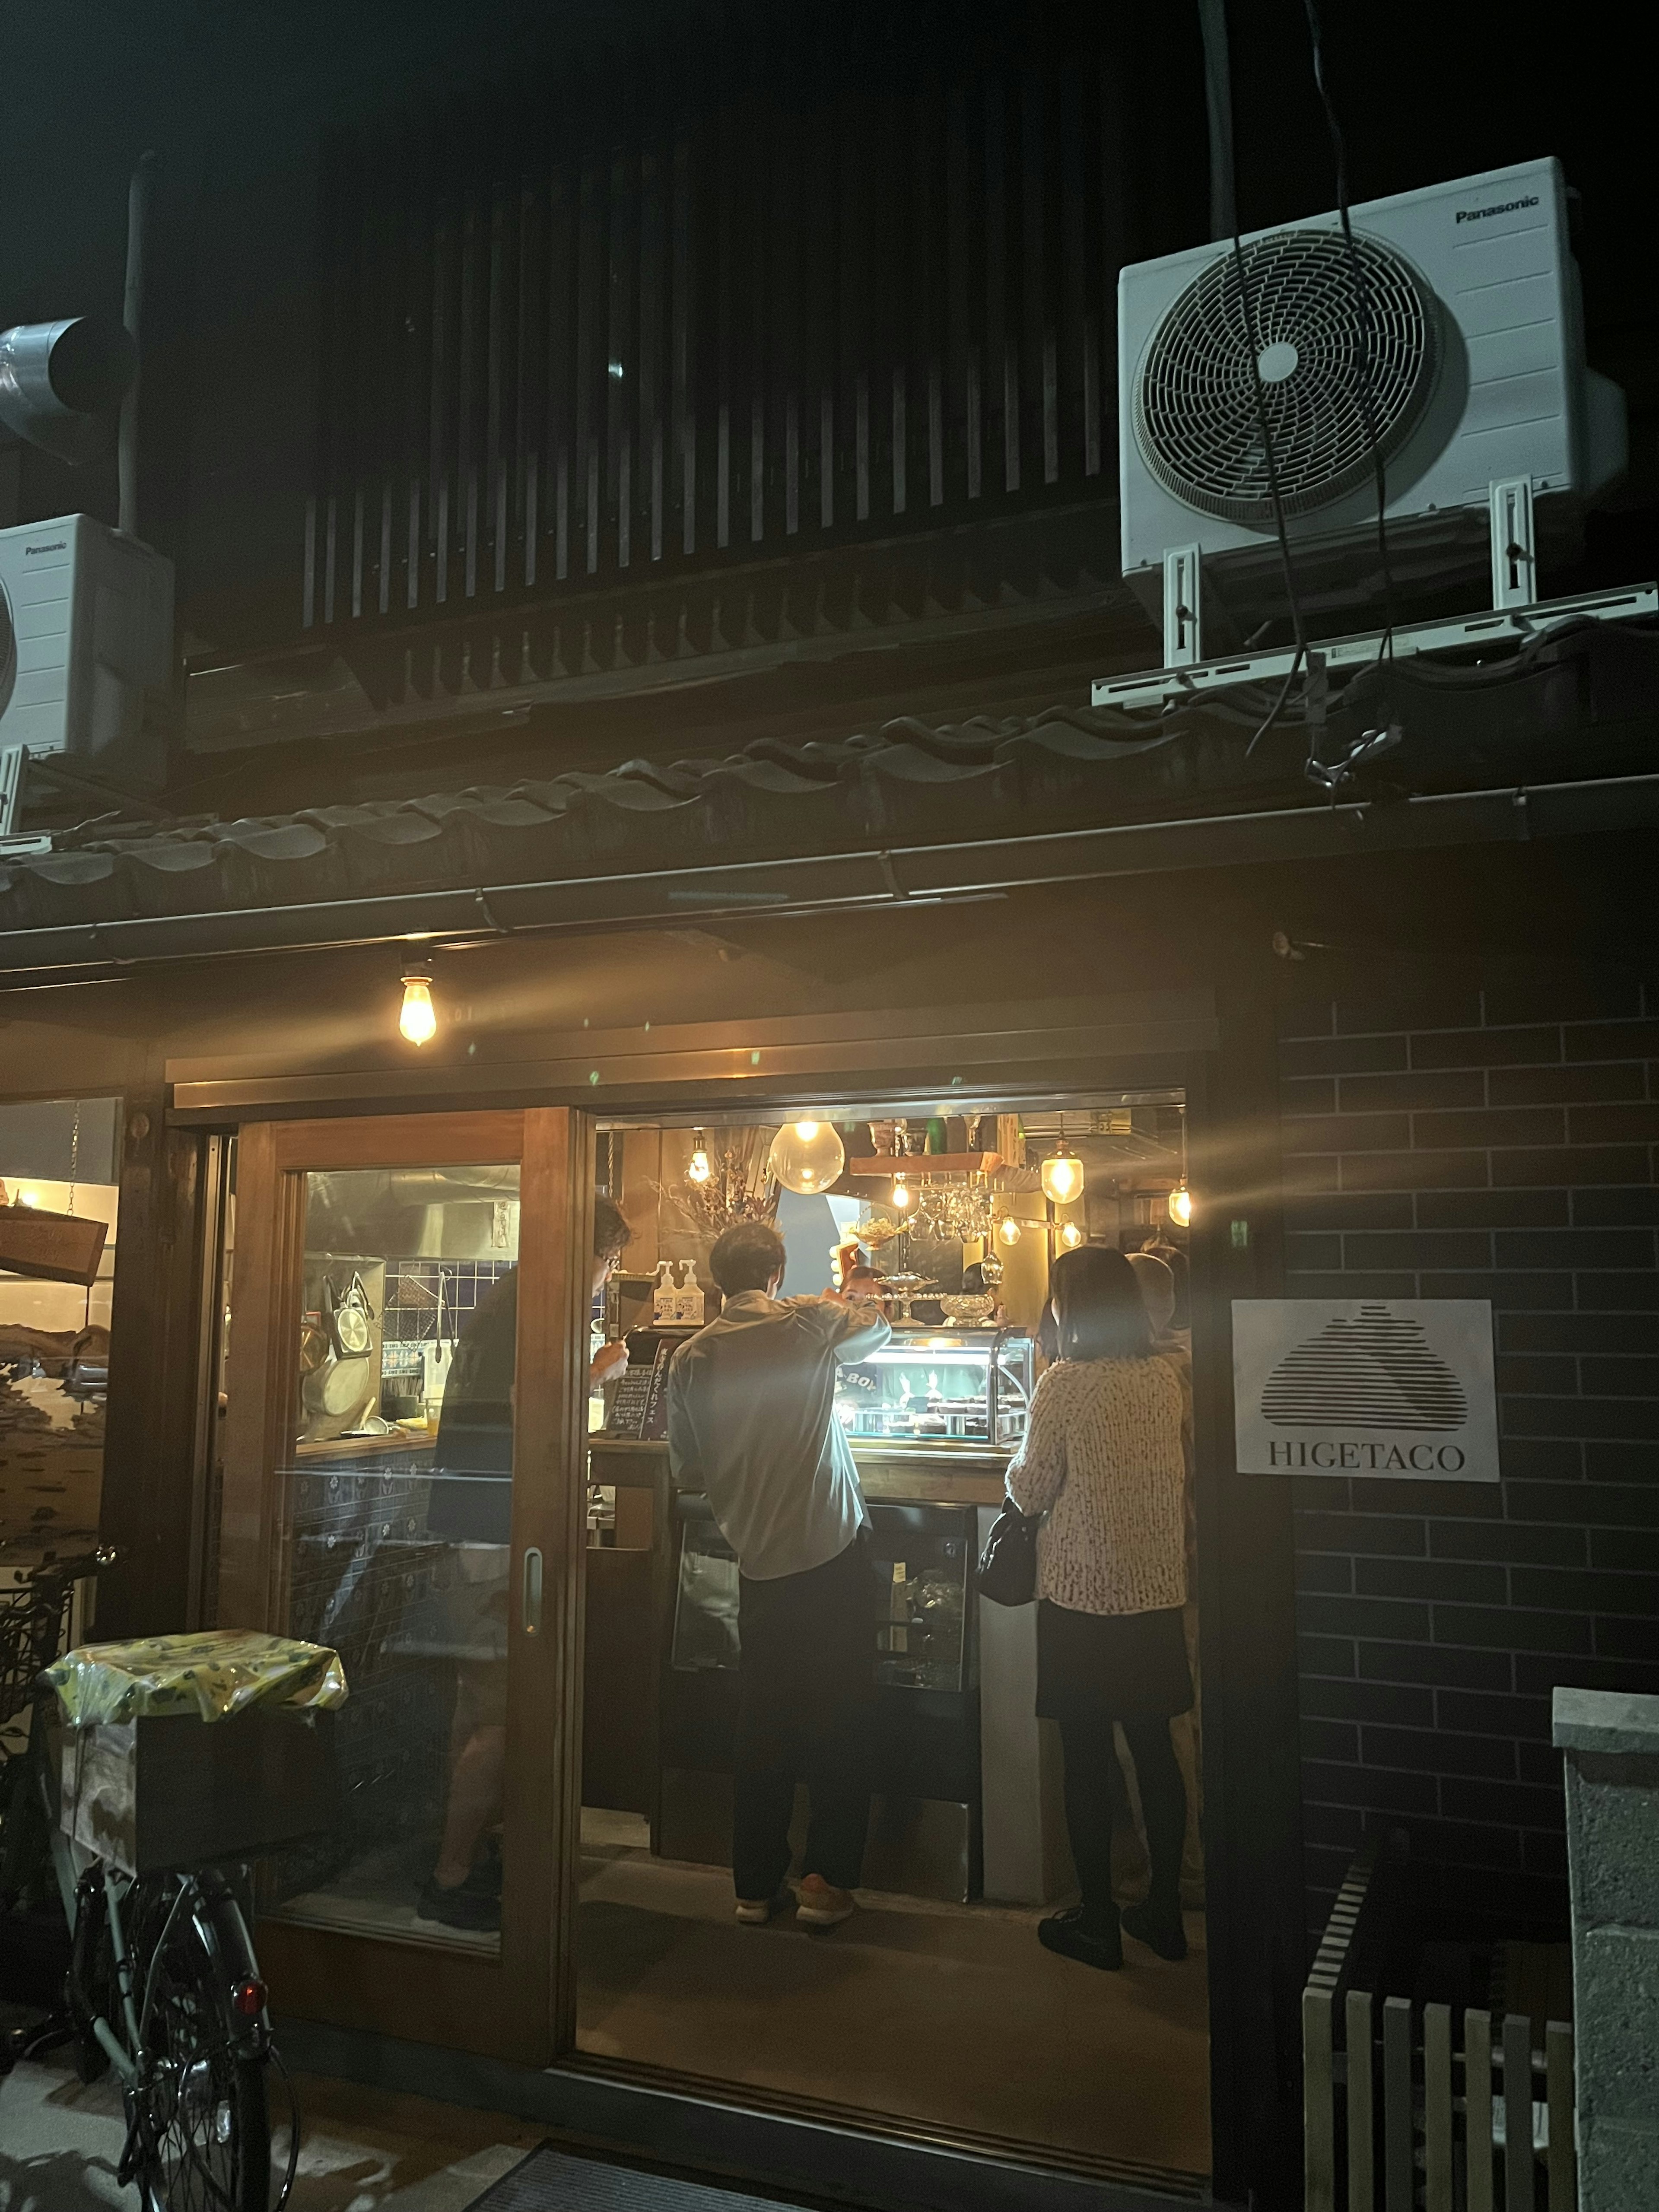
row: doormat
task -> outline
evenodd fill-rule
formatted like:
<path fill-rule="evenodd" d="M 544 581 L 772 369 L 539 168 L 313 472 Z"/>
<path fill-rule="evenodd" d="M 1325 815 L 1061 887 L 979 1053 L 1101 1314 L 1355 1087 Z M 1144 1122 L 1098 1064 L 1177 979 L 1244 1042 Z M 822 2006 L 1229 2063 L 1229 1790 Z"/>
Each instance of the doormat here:
<path fill-rule="evenodd" d="M 790 2212 L 787 2201 L 750 2194 L 569 2154 L 546 2143 L 531 2153 L 516 2166 L 472 2202 L 467 2212 Z"/>

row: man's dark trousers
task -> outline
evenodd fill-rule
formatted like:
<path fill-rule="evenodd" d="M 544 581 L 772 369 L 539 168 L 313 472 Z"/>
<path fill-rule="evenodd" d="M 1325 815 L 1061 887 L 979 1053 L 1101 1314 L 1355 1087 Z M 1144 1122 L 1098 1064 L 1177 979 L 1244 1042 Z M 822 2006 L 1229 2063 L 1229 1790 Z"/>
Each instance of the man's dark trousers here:
<path fill-rule="evenodd" d="M 811 1819 L 802 1870 L 848 1890 L 860 1881 L 871 1798 L 871 1740 L 873 1720 L 875 1587 L 867 1530 L 863 1530 L 841 1554 L 814 1570 L 769 1580 L 740 1579 L 740 1680 L 734 1759 L 733 1876 L 738 1899 L 769 1899 L 779 1891 L 791 1861 L 788 1835 L 796 1782 L 805 1779 L 811 1796 Z"/>

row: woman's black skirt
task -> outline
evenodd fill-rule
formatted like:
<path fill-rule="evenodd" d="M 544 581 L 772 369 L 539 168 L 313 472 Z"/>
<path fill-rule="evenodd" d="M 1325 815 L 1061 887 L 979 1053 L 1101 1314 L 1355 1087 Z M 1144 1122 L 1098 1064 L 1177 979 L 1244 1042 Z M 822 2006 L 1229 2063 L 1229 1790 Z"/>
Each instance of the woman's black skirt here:
<path fill-rule="evenodd" d="M 1038 1606 L 1036 1716 L 1054 1719 L 1073 1716 L 1132 1720 L 1173 1717 L 1189 1710 L 1194 1703 L 1181 1607 L 1128 1614 L 1094 1614 L 1066 1608 L 1043 1599 Z"/>

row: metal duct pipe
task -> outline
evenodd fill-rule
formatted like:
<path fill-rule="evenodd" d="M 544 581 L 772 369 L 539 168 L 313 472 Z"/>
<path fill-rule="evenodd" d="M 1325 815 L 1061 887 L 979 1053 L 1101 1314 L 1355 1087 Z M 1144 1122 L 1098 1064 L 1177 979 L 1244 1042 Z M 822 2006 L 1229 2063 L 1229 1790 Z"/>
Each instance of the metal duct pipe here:
<path fill-rule="evenodd" d="M 152 150 L 142 154 L 130 182 L 123 322 L 133 347 L 133 373 L 122 401 L 118 443 L 118 528 L 134 536 L 138 535 L 138 476 L 137 416 L 143 356 L 143 324 L 151 193 L 157 158 Z"/>
<path fill-rule="evenodd" d="M 458 1199 L 516 1200 L 520 1194 L 520 1170 L 516 1166 L 466 1167 L 393 1170 L 389 1175 L 388 1189 L 392 1202 L 400 1206 L 435 1206 Z"/>

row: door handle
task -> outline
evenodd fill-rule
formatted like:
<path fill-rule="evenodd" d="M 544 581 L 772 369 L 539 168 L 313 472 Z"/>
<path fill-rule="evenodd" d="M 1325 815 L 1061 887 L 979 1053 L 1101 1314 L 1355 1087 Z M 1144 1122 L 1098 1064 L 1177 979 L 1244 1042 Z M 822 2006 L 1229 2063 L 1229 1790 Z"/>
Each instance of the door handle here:
<path fill-rule="evenodd" d="M 542 1623 L 544 1572 L 543 1553 L 538 1547 L 528 1547 L 524 1554 L 522 1621 L 525 1635 L 534 1636 L 540 1632 Z"/>

